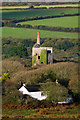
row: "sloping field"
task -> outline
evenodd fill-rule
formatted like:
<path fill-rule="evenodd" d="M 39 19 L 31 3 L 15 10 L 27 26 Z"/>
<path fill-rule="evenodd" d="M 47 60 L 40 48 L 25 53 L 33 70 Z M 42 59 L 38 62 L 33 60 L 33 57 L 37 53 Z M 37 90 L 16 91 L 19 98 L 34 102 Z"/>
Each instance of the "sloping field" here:
<path fill-rule="evenodd" d="M 63 17 L 55 18 L 47 19 L 37 20 L 31 21 L 21 22 L 17 24 L 29 24 L 33 26 L 42 25 L 48 26 L 59 27 L 66 27 L 73 28 L 78 27 L 78 19 L 80 19 L 80 16 L 72 16 L 68 17 Z"/>
<path fill-rule="evenodd" d="M 65 8 L 64 9 L 62 8 L 58 8 L 60 9 L 57 8 L 55 9 L 38 9 L 34 10 L 36 9 L 32 10 L 28 10 L 24 11 L 26 10 L 22 11 L 23 10 L 19 11 L 21 10 L 17 11 L 13 10 L 12 12 L 12 10 L 8 10 L 2 11 L 2 18 L 5 19 L 12 19 L 10 18 L 22 19 L 26 16 L 29 18 L 39 16 L 43 16 L 41 17 L 48 16 L 55 16 L 63 14 L 61 13 L 68 14 L 73 14 L 78 13 L 78 9 L 77 8 L 73 9 L 69 9 Z M 0 13 L 1 15 L 1 11 Z"/>
<path fill-rule="evenodd" d="M 65 4 L 63 5 L 45 5 L 35 6 L 35 8 L 40 7 L 44 7 L 48 8 L 53 7 L 76 7 L 80 6 L 80 4 Z"/>
<path fill-rule="evenodd" d="M 72 34 L 74 33 L 61 32 L 57 32 L 49 31 L 41 30 L 33 29 L 19 28 L 7 27 L 3 27 L 2 30 L 3 39 L 4 38 L 8 37 L 19 38 L 36 38 L 37 32 L 40 32 L 41 36 L 40 34 L 41 38 L 78 38 L 78 34 L 76 33 Z"/>

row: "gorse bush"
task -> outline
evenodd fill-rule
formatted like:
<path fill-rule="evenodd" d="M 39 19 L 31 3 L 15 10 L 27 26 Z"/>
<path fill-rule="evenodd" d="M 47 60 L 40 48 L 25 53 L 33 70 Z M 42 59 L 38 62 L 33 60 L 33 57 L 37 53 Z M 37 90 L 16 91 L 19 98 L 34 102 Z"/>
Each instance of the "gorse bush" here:
<path fill-rule="evenodd" d="M 10 80 L 10 76 L 9 73 L 5 73 L 1 76 L 3 77 L 0 77 L 0 81 L 1 79 L 3 83 L 4 81 L 5 83 L 5 79 L 6 81 L 9 77 Z"/>

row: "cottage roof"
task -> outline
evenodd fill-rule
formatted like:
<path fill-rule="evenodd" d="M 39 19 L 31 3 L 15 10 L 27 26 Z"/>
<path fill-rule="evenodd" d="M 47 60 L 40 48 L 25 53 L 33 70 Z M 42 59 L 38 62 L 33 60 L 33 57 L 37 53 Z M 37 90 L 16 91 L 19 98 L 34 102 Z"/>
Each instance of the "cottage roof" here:
<path fill-rule="evenodd" d="M 40 91 L 40 85 L 38 84 L 36 85 L 29 85 L 25 86 L 29 92 L 33 92 Z"/>

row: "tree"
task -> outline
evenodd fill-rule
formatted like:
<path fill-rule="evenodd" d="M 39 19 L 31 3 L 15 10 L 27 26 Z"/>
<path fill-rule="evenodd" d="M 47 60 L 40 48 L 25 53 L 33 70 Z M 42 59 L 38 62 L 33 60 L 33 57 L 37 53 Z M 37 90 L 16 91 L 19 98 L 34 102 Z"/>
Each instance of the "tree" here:
<path fill-rule="evenodd" d="M 57 84 L 54 82 L 46 82 L 45 84 L 41 85 L 41 92 L 42 90 L 44 94 L 47 94 L 47 99 L 45 99 L 52 102 L 52 100 L 54 104 L 55 103 L 66 100 L 67 97 L 69 97 L 68 90 L 67 88 L 59 84 Z"/>
<path fill-rule="evenodd" d="M 57 81 L 56 80 L 56 74 L 51 70 L 49 70 L 47 75 L 47 79 L 49 79 L 53 82 Z"/>

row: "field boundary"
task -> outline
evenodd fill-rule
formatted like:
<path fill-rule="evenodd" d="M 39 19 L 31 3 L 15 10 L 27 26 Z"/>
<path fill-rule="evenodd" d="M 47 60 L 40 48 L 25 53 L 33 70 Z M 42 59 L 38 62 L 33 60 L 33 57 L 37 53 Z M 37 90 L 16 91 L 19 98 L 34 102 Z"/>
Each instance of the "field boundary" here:
<path fill-rule="evenodd" d="M 32 21 L 35 20 L 40 20 L 54 18 L 64 17 L 75 16 L 79 16 L 80 14 L 74 14 L 70 15 L 72 14 L 66 14 L 68 15 L 64 15 L 52 16 L 41 17 L 37 18 L 39 17 L 28 19 L 14 20 L 9 21 L 9 24 L 7 21 L 7 24 L 4 24 L 4 22 L 3 22 L 4 26 L 3 24 L 3 27 L 6 26 L 11 27 L 24 28 L 37 29 L 50 31 L 54 31 L 67 32 L 80 32 L 80 28 L 76 27 L 78 28 L 74 28 L 70 27 L 71 28 L 67 27 L 53 27 L 55 26 L 51 27 L 53 26 L 39 25 L 33 26 L 29 24 L 22 24 L 18 22 Z"/>

